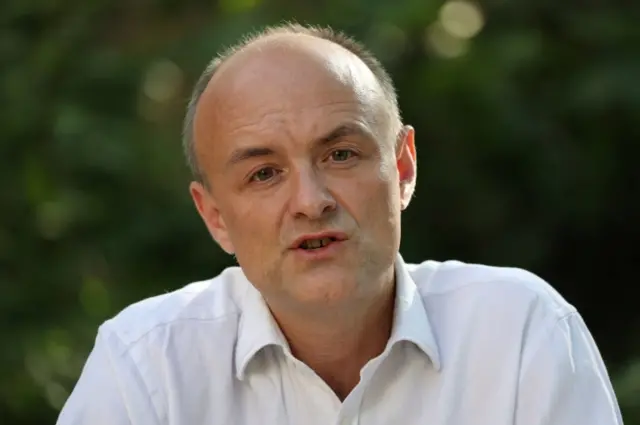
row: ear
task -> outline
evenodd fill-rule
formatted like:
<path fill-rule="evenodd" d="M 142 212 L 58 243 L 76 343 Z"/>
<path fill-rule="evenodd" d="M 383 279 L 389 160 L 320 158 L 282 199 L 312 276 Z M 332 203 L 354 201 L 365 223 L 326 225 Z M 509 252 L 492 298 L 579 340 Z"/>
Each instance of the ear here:
<path fill-rule="evenodd" d="M 220 246 L 223 250 L 229 254 L 234 254 L 235 251 L 229 237 L 228 231 L 223 218 L 211 193 L 203 184 L 193 181 L 189 187 L 190 193 L 195 205 L 209 232 L 213 238 Z"/>
<path fill-rule="evenodd" d="M 396 146 L 396 162 L 399 175 L 400 183 L 401 207 L 403 210 L 407 208 L 415 190 L 416 179 L 417 175 L 417 160 L 415 142 L 415 132 L 412 126 L 404 126 L 398 135 Z"/>

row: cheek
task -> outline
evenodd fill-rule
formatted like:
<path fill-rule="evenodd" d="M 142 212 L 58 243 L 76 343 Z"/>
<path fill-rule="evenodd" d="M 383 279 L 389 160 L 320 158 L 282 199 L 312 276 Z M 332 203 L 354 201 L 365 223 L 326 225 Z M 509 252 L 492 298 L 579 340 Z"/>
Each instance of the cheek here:
<path fill-rule="evenodd" d="M 367 218 L 376 228 L 375 232 L 380 237 L 388 237 L 389 232 L 393 232 L 398 224 L 401 207 L 400 189 L 397 175 L 394 168 L 387 171 L 382 171 L 373 179 L 369 183 L 369 189 L 361 193 L 362 198 L 361 201 Z"/>
<path fill-rule="evenodd" d="M 385 203 L 386 209 L 393 208 L 394 204 L 399 203 L 400 185 L 398 172 L 395 159 L 388 155 L 375 166 L 375 171 L 370 174 L 372 177 L 369 183 L 372 192 L 368 196 L 374 198 L 381 203 Z"/>
<path fill-rule="evenodd" d="M 277 242 L 277 238 L 273 235 L 277 235 L 277 215 L 273 204 L 267 200 L 248 202 L 245 198 L 241 202 L 236 202 L 234 208 L 229 211 L 227 225 L 229 236 L 236 249 L 251 252 L 257 252 L 263 247 L 272 245 Z"/>
<path fill-rule="evenodd" d="M 378 167 L 361 174 L 359 178 L 336 182 L 335 187 L 335 192 L 342 202 L 340 202 L 359 223 L 363 227 L 385 227 L 394 220 L 396 210 L 400 210 L 399 184 L 394 183 L 394 177 L 382 173 Z"/>

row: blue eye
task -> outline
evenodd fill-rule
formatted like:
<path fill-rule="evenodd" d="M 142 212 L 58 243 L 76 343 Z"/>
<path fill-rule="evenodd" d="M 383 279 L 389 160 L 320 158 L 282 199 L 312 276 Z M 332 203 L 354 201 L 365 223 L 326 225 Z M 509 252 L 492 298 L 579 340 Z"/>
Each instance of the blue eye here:
<path fill-rule="evenodd" d="M 336 162 L 343 162 L 349 160 L 354 154 L 354 152 L 350 150 L 342 149 L 338 149 L 340 150 L 336 150 L 331 153 L 331 159 Z"/>
<path fill-rule="evenodd" d="M 263 182 L 268 180 L 274 177 L 277 173 L 277 171 L 272 167 L 266 167 L 259 170 L 252 175 L 250 179 L 252 181 L 259 182 Z"/>

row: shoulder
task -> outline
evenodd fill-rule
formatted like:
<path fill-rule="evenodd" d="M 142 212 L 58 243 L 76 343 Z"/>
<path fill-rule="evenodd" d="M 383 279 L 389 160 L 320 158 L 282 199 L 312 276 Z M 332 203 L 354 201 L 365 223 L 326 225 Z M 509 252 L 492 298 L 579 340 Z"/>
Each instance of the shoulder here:
<path fill-rule="evenodd" d="M 491 335 L 492 329 L 499 329 L 506 338 L 509 329 L 513 336 L 528 339 L 537 335 L 543 335 L 556 326 L 558 322 L 577 312 L 575 307 L 571 304 L 548 282 L 539 276 L 525 269 L 513 267 L 504 267 L 467 263 L 451 260 L 442 262 L 434 261 L 427 261 L 417 264 L 408 264 L 407 268 L 420 293 L 429 316 L 434 320 L 436 325 L 448 329 L 454 327 L 459 330 L 466 328 L 483 331 Z"/>
<path fill-rule="evenodd" d="M 239 318 L 250 285 L 239 268 L 231 267 L 211 279 L 191 283 L 177 290 L 145 299 L 128 306 L 100 326 L 96 340 L 65 413 L 66 418 L 83 417 L 83 424 L 106 418 L 118 418 L 137 423 L 155 423 L 167 415 L 171 402 L 186 403 L 201 396 L 204 391 L 203 386 L 215 380 L 225 386 L 232 378 L 232 355 L 238 329 Z M 96 387 L 101 394 L 96 396 Z"/>
<path fill-rule="evenodd" d="M 466 297 L 486 301 L 490 298 L 506 303 L 517 301 L 526 302 L 534 302 L 544 305 L 550 312 L 560 317 L 575 312 L 575 308 L 548 282 L 536 274 L 525 269 L 514 267 L 506 267 L 467 263 L 455 260 L 441 262 L 431 260 L 416 264 L 407 264 L 408 270 L 423 297 Z"/>
<path fill-rule="evenodd" d="M 239 267 L 230 267 L 225 269 L 218 275 L 210 279 L 190 283 L 183 287 L 174 291 L 144 299 L 128 306 L 103 323 L 100 328 L 100 332 L 116 338 L 120 341 L 123 348 L 127 349 L 151 333 L 178 325 L 182 326 L 191 324 L 221 322 L 228 320 L 235 320 L 242 310 L 242 300 L 246 291 L 248 283 L 243 273 Z"/>

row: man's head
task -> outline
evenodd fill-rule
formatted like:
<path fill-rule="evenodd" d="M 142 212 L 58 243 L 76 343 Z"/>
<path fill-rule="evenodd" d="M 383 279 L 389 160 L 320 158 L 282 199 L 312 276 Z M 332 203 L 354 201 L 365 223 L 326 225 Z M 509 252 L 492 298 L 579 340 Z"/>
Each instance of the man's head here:
<path fill-rule="evenodd" d="M 416 169 L 413 129 L 401 125 L 394 90 L 389 77 L 377 61 L 355 42 L 325 29 L 286 26 L 269 30 L 231 50 L 209 66 L 196 86 L 185 122 L 185 149 L 195 177 L 190 189 L 197 208 L 213 237 L 226 252 L 234 254 L 249 279 L 270 303 L 309 308 L 331 304 L 348 307 L 353 300 L 374 296 L 392 279 L 394 263 L 400 240 L 400 213 L 408 204 L 414 189 Z"/>

